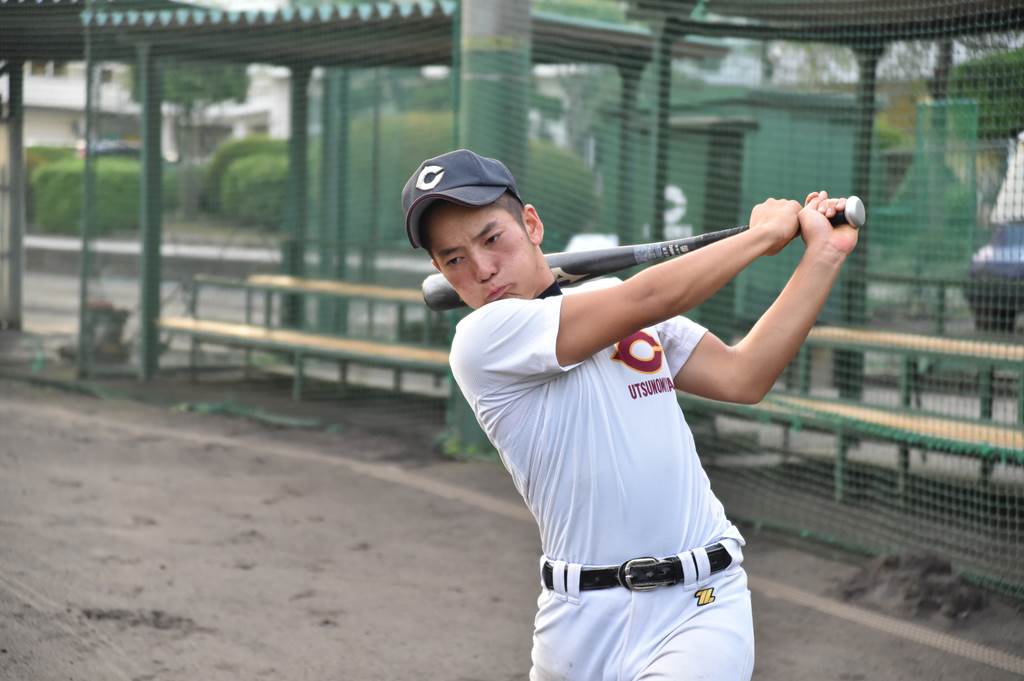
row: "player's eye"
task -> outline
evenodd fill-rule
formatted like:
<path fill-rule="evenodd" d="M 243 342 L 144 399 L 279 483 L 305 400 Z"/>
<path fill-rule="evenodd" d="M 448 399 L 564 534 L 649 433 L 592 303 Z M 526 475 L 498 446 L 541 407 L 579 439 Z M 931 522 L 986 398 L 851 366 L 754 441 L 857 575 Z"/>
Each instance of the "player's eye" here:
<path fill-rule="evenodd" d="M 464 259 L 460 256 L 456 256 L 445 262 L 446 266 L 453 266 L 457 264 L 463 260 Z"/>
<path fill-rule="evenodd" d="M 499 232 L 494 234 L 487 239 L 485 243 L 489 245 L 492 245 L 498 240 L 502 233 L 500 232 Z"/>

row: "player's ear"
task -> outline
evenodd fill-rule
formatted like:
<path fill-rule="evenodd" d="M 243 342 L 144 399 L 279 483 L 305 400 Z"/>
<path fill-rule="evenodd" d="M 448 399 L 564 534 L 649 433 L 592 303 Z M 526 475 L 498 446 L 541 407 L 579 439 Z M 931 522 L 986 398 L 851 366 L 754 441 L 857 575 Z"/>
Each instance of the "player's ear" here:
<path fill-rule="evenodd" d="M 523 209 L 523 220 L 524 228 L 529 239 L 532 244 L 539 247 L 542 243 L 544 231 L 543 223 L 538 214 L 535 208 L 532 204 L 526 204 Z"/>

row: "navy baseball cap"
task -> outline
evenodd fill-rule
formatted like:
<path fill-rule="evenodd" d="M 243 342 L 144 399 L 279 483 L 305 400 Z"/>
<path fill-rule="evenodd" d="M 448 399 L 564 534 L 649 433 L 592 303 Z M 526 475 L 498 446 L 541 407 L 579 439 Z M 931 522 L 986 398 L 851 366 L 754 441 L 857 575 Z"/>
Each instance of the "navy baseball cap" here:
<path fill-rule="evenodd" d="M 477 207 L 491 204 L 507 191 L 511 193 L 522 203 L 514 178 L 506 166 L 498 160 L 481 156 L 467 149 L 458 149 L 424 161 L 407 181 L 402 193 L 402 201 L 408 238 L 415 249 L 422 246 L 420 218 L 426 209 L 437 200 L 443 200 L 466 206 Z"/>

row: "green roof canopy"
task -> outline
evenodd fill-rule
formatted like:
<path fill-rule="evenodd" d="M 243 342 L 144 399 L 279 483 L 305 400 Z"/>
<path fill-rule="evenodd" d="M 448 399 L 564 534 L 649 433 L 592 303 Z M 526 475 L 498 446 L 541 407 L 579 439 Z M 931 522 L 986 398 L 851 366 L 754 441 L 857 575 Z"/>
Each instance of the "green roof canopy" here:
<path fill-rule="evenodd" d="M 451 61 L 453 26 L 457 4 L 450 0 L 287 7 L 274 10 L 231 11 L 208 8 L 167 0 L 0 0 L 0 58 L 43 59 L 82 59 L 86 31 L 92 31 L 97 59 L 134 61 L 134 45 L 147 42 L 156 56 L 279 65 L 414 66 L 445 64 Z M 532 20 L 533 59 L 535 63 L 588 63 L 634 64 L 649 61 L 654 40 L 647 28 L 597 21 L 573 19 L 550 13 L 534 13 Z M 721 57 L 726 49 L 702 40 L 683 41 L 674 46 L 676 57 Z"/>

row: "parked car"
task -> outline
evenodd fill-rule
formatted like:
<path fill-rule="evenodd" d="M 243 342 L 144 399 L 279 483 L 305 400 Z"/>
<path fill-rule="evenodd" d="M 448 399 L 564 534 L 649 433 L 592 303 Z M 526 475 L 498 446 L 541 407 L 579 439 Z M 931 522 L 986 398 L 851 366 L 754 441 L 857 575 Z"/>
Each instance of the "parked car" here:
<path fill-rule="evenodd" d="M 1017 314 L 1024 310 L 1024 222 L 1008 222 L 998 226 L 989 242 L 974 254 L 971 261 L 968 284 L 964 292 L 975 319 L 975 327 L 980 330 L 1013 333 Z"/>
<path fill-rule="evenodd" d="M 97 140 L 92 145 L 92 152 L 95 157 L 115 157 L 139 158 L 141 154 L 141 146 L 137 143 L 118 140 Z M 79 158 L 84 158 L 85 154 L 85 145 L 84 141 L 79 141 L 77 145 L 77 151 Z"/>

